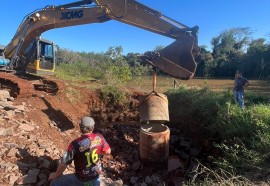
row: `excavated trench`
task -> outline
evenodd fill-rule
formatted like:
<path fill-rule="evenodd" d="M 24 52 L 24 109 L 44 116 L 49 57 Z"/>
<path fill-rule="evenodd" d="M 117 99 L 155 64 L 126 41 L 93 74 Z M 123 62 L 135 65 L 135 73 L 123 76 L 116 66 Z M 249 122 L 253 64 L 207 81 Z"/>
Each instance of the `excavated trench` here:
<path fill-rule="evenodd" d="M 168 120 L 168 111 L 165 110 L 166 104 L 163 97 L 155 96 L 149 99 L 149 95 L 133 94 L 130 98 L 128 105 L 126 108 L 117 107 L 117 105 L 107 105 L 100 100 L 94 99 L 89 101 L 89 109 L 90 115 L 94 117 L 98 124 L 102 125 L 95 131 L 102 133 L 108 141 L 113 150 L 112 151 L 113 159 L 104 159 L 103 163 L 108 176 L 114 179 L 117 178 L 121 178 L 126 184 L 130 182 L 131 177 L 134 176 L 139 178 L 138 183 L 153 175 L 160 175 L 164 181 L 172 185 L 176 185 L 182 179 L 188 179 L 184 176 L 192 177 L 195 176 L 189 173 L 197 165 L 194 159 L 199 153 L 200 151 L 192 146 L 192 141 L 188 138 L 184 137 L 180 130 L 176 127 L 171 127 L 168 121 L 165 126 L 157 121 L 159 120 L 163 123 Z M 148 106 L 141 104 L 140 99 L 141 101 L 142 96 L 148 100 Z M 155 123 L 145 124 L 145 120 L 149 120 L 149 116 Z M 161 100 L 163 103 L 160 108 L 157 108 L 158 103 L 156 103 Z M 143 106 L 140 112 L 139 106 Z M 152 106 L 155 105 L 154 108 L 148 108 Z M 151 113 L 147 113 L 150 109 Z"/>

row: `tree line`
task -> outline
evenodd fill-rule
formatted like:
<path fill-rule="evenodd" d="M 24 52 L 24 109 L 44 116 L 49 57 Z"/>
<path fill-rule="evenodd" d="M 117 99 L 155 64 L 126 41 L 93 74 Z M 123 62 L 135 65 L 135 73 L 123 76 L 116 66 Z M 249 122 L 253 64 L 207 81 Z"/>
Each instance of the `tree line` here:
<path fill-rule="evenodd" d="M 217 36 L 212 38 L 211 43 L 211 47 L 210 51 L 206 46 L 201 46 L 201 53 L 196 57 L 196 61 L 198 64 L 195 76 L 197 77 L 212 78 L 233 78 L 236 70 L 240 70 L 245 77 L 252 79 L 266 79 L 270 78 L 270 44 L 267 40 L 267 38 L 258 38 L 254 39 L 252 38 L 253 32 L 250 28 L 246 27 L 247 28 L 233 28 L 223 31 Z M 117 73 L 123 79 L 129 79 L 134 76 L 148 75 L 152 73 L 152 69 L 148 66 L 139 61 L 137 56 L 142 55 L 138 53 L 129 53 L 123 56 L 123 49 L 120 45 L 119 46 L 111 47 L 105 52 L 98 53 L 90 52 L 75 52 L 71 50 L 60 48 L 58 52 L 59 63 L 70 64 L 86 63 L 90 68 L 100 69 L 104 74 L 104 69 L 113 69 L 113 73 Z M 157 51 L 163 48 L 162 46 L 157 46 L 153 51 Z M 270 33 L 269 35 L 266 37 L 270 37 Z M 164 72 L 158 72 L 162 74 Z"/>
<path fill-rule="evenodd" d="M 197 75 L 207 77 L 233 77 L 236 70 L 242 71 L 245 76 L 250 78 L 257 79 L 262 79 L 269 78 L 270 72 L 270 44 L 266 42 L 266 38 L 251 39 L 253 32 L 248 28 L 231 28 L 233 29 L 226 30 L 217 36 L 212 38 L 211 44 L 212 46 L 212 51 L 208 51 L 203 45 L 201 48 L 201 52 L 197 59 L 198 63 Z"/>

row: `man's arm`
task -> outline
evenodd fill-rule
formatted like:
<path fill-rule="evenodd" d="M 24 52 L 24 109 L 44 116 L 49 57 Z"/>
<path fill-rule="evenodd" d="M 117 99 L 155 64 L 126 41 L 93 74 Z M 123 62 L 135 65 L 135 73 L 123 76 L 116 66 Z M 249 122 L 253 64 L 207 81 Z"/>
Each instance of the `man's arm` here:
<path fill-rule="evenodd" d="M 51 173 L 49 177 L 49 180 L 52 180 L 57 178 L 63 175 L 63 173 L 67 167 L 67 165 L 65 164 L 60 163 L 56 171 L 56 172 Z"/>
<path fill-rule="evenodd" d="M 63 173 L 67 167 L 67 165 L 71 164 L 73 160 L 74 152 L 74 151 L 72 143 L 68 146 L 68 150 L 64 153 L 59 165 L 57 168 L 56 172 L 50 174 L 49 179 L 50 180 L 52 180 L 57 178 L 63 175 Z"/>
<path fill-rule="evenodd" d="M 111 148 L 109 146 L 109 148 L 101 152 L 104 154 L 111 154 Z"/>
<path fill-rule="evenodd" d="M 111 149 L 108 143 L 104 137 L 102 135 L 103 139 L 103 143 L 101 153 L 104 154 L 111 154 Z"/>
<path fill-rule="evenodd" d="M 246 87 L 250 86 L 250 82 L 248 80 L 245 84 L 245 88 Z"/>

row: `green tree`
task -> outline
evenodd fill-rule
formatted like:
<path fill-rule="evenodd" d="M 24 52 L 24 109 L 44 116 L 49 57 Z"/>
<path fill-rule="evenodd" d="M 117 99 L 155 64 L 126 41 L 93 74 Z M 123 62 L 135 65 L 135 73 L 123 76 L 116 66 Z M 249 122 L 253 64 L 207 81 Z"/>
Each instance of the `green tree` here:
<path fill-rule="evenodd" d="M 266 43 L 266 39 L 262 38 L 258 38 L 260 39 L 253 40 L 250 44 L 247 50 L 247 53 L 245 61 L 243 63 L 243 68 L 250 76 L 251 77 L 260 79 L 265 78 L 268 76 L 269 76 L 270 64 L 270 45 Z"/>
<path fill-rule="evenodd" d="M 155 47 L 154 50 L 156 52 L 158 52 L 164 48 L 164 46 L 160 45 L 159 45 Z"/>
<path fill-rule="evenodd" d="M 215 70 L 215 75 L 217 76 L 221 76 L 226 77 L 235 75 L 234 74 L 235 70 L 239 68 L 242 59 L 249 42 L 252 31 L 250 31 L 250 28 L 231 28 L 233 29 L 226 30 L 216 37 L 212 39 L 211 43 L 213 47 L 213 54 L 214 62 L 216 67 Z"/>
<path fill-rule="evenodd" d="M 115 46 L 113 47 L 108 47 L 110 48 L 106 51 L 105 55 L 111 58 L 112 59 L 118 59 L 122 57 L 123 50 L 122 46 Z"/>
<path fill-rule="evenodd" d="M 129 53 L 125 56 L 124 57 L 130 67 L 132 71 L 132 75 L 133 77 L 138 76 L 149 75 L 150 73 L 150 69 L 144 64 L 139 60 L 138 61 L 138 56 L 140 56 L 140 54 L 138 53 Z"/>
<path fill-rule="evenodd" d="M 105 55 L 108 59 L 108 62 L 106 72 L 106 83 L 109 84 L 113 85 L 114 84 L 124 83 L 129 80 L 131 79 L 132 75 L 131 70 L 129 66 L 122 53 L 123 52 L 123 48 L 121 46 L 118 46 L 114 47 L 110 47 L 106 53 L 105 51 Z"/>
<path fill-rule="evenodd" d="M 71 50 L 63 48 L 59 48 L 58 53 L 57 51 L 58 62 L 61 63 L 66 63 L 70 64 L 80 62 L 82 61 L 82 57 L 80 56 L 78 52 L 75 52 Z"/>
<path fill-rule="evenodd" d="M 214 62 L 213 57 L 210 51 L 207 51 L 207 46 L 203 45 L 204 46 L 200 46 L 201 50 L 199 55 L 196 59 L 196 60 L 198 63 L 197 69 L 196 72 L 196 76 L 202 76 L 206 78 L 211 76 L 211 73 L 213 69 L 215 66 Z"/>

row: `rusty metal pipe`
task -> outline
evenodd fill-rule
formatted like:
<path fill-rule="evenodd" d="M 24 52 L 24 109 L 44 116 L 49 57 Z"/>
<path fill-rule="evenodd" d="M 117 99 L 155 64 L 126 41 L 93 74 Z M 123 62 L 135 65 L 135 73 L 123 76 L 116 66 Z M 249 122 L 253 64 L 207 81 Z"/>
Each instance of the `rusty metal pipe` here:
<path fill-rule="evenodd" d="M 149 122 L 164 123 L 168 122 L 169 120 L 168 100 L 166 95 L 164 94 L 159 93 L 155 92 L 151 92 L 151 93 L 145 96 L 140 96 L 139 99 L 139 108 L 140 122 L 145 123 Z"/>
<path fill-rule="evenodd" d="M 140 158 L 144 166 L 148 166 L 164 170 L 168 168 L 169 145 L 170 131 L 168 127 L 166 125 L 158 123 L 151 123 L 144 125 L 141 127 L 140 134 Z"/>

